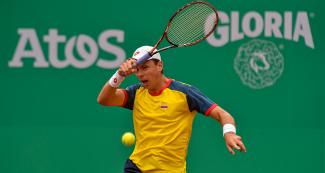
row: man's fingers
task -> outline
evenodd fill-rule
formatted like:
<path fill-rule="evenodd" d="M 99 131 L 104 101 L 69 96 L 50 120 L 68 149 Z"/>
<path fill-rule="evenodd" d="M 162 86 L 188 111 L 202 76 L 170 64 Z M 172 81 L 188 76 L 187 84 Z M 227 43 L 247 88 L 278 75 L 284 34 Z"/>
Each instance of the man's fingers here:
<path fill-rule="evenodd" d="M 227 145 L 227 147 L 228 151 L 232 154 L 235 155 L 235 153 L 231 146 Z"/>
<path fill-rule="evenodd" d="M 121 67 L 121 69 L 126 75 L 128 71 L 127 65 L 126 64 L 122 64 Z"/>
<path fill-rule="evenodd" d="M 239 150 L 246 153 L 246 148 L 244 144 L 240 141 L 241 142 L 238 142 L 239 147 L 242 148 Z"/>
<path fill-rule="evenodd" d="M 246 152 L 246 148 L 242 141 L 242 138 L 239 136 L 237 136 L 237 140 L 235 140 L 237 148 L 238 147 L 240 148 L 238 150 L 242 152 Z"/>
<path fill-rule="evenodd" d="M 132 65 L 131 62 L 127 62 L 127 67 L 128 69 L 132 69 Z"/>
<path fill-rule="evenodd" d="M 233 149 L 234 148 L 237 150 L 241 150 L 241 147 L 236 144 L 238 143 L 234 143 L 231 145 Z"/>
<path fill-rule="evenodd" d="M 129 58 L 128 60 L 128 64 L 129 62 L 131 66 L 130 68 L 135 69 L 136 67 L 136 60 L 132 58 Z"/>
<path fill-rule="evenodd" d="M 243 142 L 242 143 L 242 139 L 241 137 L 234 134 L 230 135 L 226 136 L 225 135 L 226 145 L 230 153 L 235 154 L 234 148 L 235 149 L 241 152 L 245 152 L 246 154 L 246 148 Z"/>
<path fill-rule="evenodd" d="M 127 76 L 133 73 L 137 72 L 137 69 L 133 67 L 136 67 L 132 65 L 136 63 L 134 59 L 128 59 L 128 60 L 120 65 L 120 70 L 119 68 L 120 73 L 124 76 Z"/>
<path fill-rule="evenodd" d="M 129 61 L 127 61 L 128 67 L 130 69 L 134 69 L 136 66 L 136 60 L 132 59 L 129 59 Z"/>
<path fill-rule="evenodd" d="M 135 59 L 131 59 L 131 64 L 132 66 L 136 66 L 136 60 Z"/>
<path fill-rule="evenodd" d="M 136 65 L 136 61 L 134 59 L 130 59 L 127 63 L 128 70 L 132 73 L 135 73 L 137 70 Z"/>

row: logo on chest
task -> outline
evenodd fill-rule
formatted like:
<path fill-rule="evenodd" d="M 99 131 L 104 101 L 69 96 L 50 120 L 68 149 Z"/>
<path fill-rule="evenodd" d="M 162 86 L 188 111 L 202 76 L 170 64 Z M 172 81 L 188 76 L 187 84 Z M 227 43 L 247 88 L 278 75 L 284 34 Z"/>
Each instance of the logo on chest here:
<path fill-rule="evenodd" d="M 165 102 L 161 102 L 160 106 L 161 110 L 166 111 L 168 108 L 168 104 Z"/>

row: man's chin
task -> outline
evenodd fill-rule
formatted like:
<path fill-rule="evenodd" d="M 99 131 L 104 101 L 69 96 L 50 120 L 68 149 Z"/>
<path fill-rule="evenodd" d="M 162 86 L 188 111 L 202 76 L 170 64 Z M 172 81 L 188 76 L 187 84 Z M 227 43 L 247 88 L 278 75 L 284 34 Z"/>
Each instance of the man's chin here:
<path fill-rule="evenodd" d="M 149 86 L 147 82 L 143 83 L 142 83 L 144 88 L 148 89 Z"/>
<path fill-rule="evenodd" d="M 144 83 L 143 86 L 145 89 L 151 90 L 152 88 L 148 83 Z"/>

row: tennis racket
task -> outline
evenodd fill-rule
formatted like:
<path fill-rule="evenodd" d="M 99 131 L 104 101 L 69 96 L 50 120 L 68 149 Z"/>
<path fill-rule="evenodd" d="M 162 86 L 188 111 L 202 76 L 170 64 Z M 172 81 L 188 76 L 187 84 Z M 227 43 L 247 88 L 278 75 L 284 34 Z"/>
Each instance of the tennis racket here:
<path fill-rule="evenodd" d="M 191 46 L 196 44 L 204 40 L 213 33 L 218 23 L 218 14 L 216 9 L 208 2 L 195 1 L 185 5 L 174 13 L 170 19 L 162 35 L 159 40 L 155 45 L 149 52 L 145 53 L 136 61 L 136 67 L 142 64 L 156 53 L 170 49 L 180 47 Z M 170 45 L 156 50 L 165 37 Z"/>

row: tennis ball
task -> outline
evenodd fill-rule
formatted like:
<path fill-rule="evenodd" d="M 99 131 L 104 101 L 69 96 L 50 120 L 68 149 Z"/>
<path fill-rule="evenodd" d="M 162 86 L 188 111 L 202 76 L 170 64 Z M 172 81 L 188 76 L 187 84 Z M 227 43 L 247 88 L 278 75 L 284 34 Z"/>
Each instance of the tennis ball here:
<path fill-rule="evenodd" d="M 131 132 L 125 132 L 122 136 L 122 143 L 126 146 L 130 147 L 131 146 L 135 143 L 135 137 L 133 133 Z"/>

